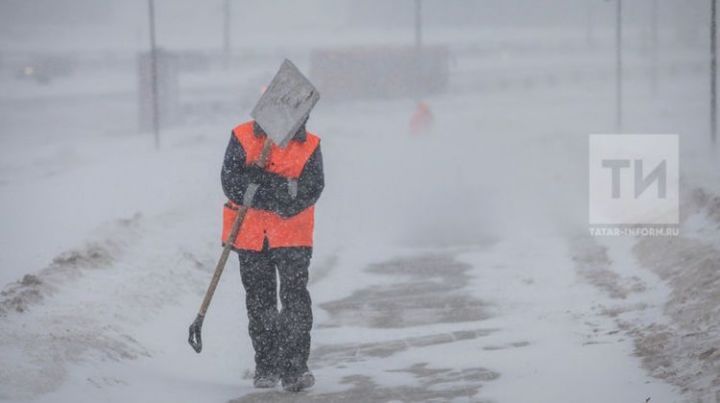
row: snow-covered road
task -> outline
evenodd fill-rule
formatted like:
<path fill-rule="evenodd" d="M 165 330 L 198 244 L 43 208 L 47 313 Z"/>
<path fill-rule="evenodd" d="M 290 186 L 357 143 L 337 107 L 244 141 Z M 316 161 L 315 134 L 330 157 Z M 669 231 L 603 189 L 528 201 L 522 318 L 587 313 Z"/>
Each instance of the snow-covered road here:
<path fill-rule="evenodd" d="M 252 357 L 236 258 L 230 260 L 204 326 L 204 352 L 197 356 L 186 343 L 187 327 L 195 314 L 219 252 L 218 235 L 223 197 L 219 184 L 219 166 L 230 126 L 196 127 L 165 131 L 162 151 L 154 152 L 147 136 L 107 134 L 98 139 L 36 146 L 21 157 L 15 154 L 20 146 L 4 149 L 0 187 L 2 259 L 0 283 L 8 285 L 0 299 L 0 400 L 44 402 L 71 401 L 145 402 L 306 401 L 388 401 L 605 402 L 680 401 L 679 391 L 650 377 L 633 354 L 632 340 L 606 312 L 619 302 L 577 270 L 585 249 L 576 246 L 585 225 L 585 154 L 587 133 L 608 130 L 611 92 L 595 82 L 558 91 L 542 90 L 504 94 L 444 96 L 431 100 L 436 119 L 435 133 L 425 138 L 407 137 L 407 120 L 414 107 L 409 100 L 320 106 L 310 124 L 323 138 L 327 187 L 319 206 L 311 284 L 315 314 L 311 365 L 319 381 L 311 391 L 295 397 L 278 392 L 256 393 L 251 386 Z M 686 101 L 658 100 L 634 111 L 635 127 L 648 131 L 658 128 L 697 127 L 682 120 L 702 102 L 691 97 L 699 83 L 690 80 L 669 90 Z M 645 304 L 644 320 L 662 320 L 663 285 L 652 275 L 641 276 L 642 289 L 633 294 L 632 304 Z M 592 96 L 594 109 L 576 101 Z M 625 264 L 604 268 L 615 272 L 629 269 Z M 630 88 L 629 96 L 644 97 L 642 90 Z"/>

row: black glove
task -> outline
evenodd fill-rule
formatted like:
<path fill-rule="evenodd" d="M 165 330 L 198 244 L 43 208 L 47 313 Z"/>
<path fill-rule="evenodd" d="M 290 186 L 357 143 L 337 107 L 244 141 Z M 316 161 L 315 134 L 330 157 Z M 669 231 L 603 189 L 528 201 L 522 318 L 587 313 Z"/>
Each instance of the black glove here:
<path fill-rule="evenodd" d="M 248 184 L 253 183 L 259 185 L 266 190 L 270 190 L 274 192 L 287 191 L 287 179 L 277 174 L 268 171 L 255 165 L 252 165 L 244 168 L 242 175 L 245 175 L 244 180 L 246 180 Z"/>

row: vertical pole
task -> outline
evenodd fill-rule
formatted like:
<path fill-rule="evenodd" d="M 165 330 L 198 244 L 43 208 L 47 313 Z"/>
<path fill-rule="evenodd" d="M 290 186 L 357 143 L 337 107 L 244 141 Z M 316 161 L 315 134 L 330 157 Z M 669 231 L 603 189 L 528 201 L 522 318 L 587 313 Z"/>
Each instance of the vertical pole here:
<path fill-rule="evenodd" d="M 149 14 L 151 58 L 150 62 L 151 68 L 152 105 L 153 128 L 155 145 L 156 149 L 159 149 L 160 145 L 160 139 L 159 134 L 160 128 L 158 82 L 158 73 L 157 52 L 155 30 L 155 13 L 154 0 L 148 0 Z"/>
<path fill-rule="evenodd" d="M 230 54 L 230 43 L 231 39 L 230 35 L 231 31 L 231 7 L 230 0 L 224 0 L 224 8 L 223 12 L 224 16 L 223 29 L 223 60 L 225 68 L 229 68 Z"/>
<path fill-rule="evenodd" d="M 416 100 L 418 103 L 421 99 L 423 85 L 422 80 L 423 75 L 422 60 L 422 0 L 414 0 L 415 6 L 415 64 L 416 90 Z"/>
<path fill-rule="evenodd" d="M 422 44 L 422 0 L 415 0 L 415 45 L 418 50 L 421 48 Z"/>
<path fill-rule="evenodd" d="M 710 116 L 710 132 L 712 144 L 715 144 L 717 140 L 717 0 L 711 0 L 711 29 L 710 48 L 711 61 L 710 65 L 711 83 Z"/>
<path fill-rule="evenodd" d="M 586 0 L 587 4 L 586 39 L 587 45 L 590 49 L 594 47 L 594 9 L 593 2 L 596 0 Z"/>
<path fill-rule="evenodd" d="M 616 129 L 618 132 L 622 132 L 623 124 L 623 74 L 622 45 L 622 0 L 616 0 Z"/>
<path fill-rule="evenodd" d="M 659 16 L 658 5 L 658 0 L 652 0 L 651 21 L 651 64 L 652 64 L 650 73 L 651 81 L 651 88 L 653 96 L 657 95 L 658 83 L 658 49 L 659 45 L 658 28 L 658 20 Z"/>

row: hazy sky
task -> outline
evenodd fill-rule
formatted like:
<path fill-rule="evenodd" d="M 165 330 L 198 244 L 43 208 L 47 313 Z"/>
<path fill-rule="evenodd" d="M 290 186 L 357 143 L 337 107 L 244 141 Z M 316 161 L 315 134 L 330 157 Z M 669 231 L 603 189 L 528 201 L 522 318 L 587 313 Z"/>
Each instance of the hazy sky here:
<path fill-rule="evenodd" d="M 131 49 L 144 48 L 147 43 L 147 0 L 106 1 L 86 0 L 0 0 L 0 50 L 44 50 Z M 300 34 L 310 32 L 330 35 L 351 30 L 410 28 L 413 22 L 413 0 L 231 0 L 234 44 L 250 47 L 258 36 L 269 35 L 296 37 Z M 587 25 L 592 14 L 595 27 L 611 27 L 613 23 L 614 1 L 602 0 L 423 0 L 426 28 L 483 28 L 574 27 L 581 28 Z M 204 48 L 221 46 L 224 0 L 156 0 L 158 40 L 161 45 L 173 48 Z M 707 24 L 707 0 L 658 0 L 660 7 L 660 20 L 664 27 L 677 31 L 679 27 L 691 31 Z M 652 0 L 624 0 L 626 23 L 636 28 L 649 25 Z"/>

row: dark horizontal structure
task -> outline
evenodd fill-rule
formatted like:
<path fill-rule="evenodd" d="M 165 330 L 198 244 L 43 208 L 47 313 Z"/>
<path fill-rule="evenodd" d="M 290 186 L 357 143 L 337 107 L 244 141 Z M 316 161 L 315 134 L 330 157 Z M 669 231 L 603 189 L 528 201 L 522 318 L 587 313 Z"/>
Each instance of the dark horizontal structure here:
<path fill-rule="evenodd" d="M 437 45 L 418 48 L 410 46 L 360 47 L 341 49 L 317 50 L 311 53 L 310 80 L 315 83 L 325 99 L 340 100 L 355 99 L 411 97 L 439 93 L 446 89 L 448 82 L 449 52 L 446 46 Z"/>

